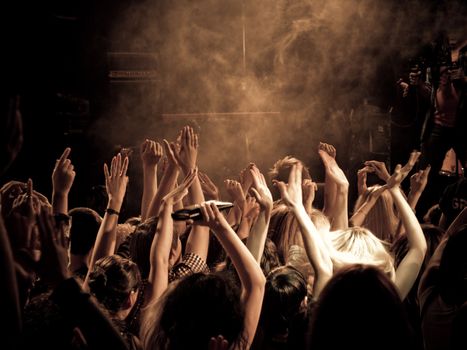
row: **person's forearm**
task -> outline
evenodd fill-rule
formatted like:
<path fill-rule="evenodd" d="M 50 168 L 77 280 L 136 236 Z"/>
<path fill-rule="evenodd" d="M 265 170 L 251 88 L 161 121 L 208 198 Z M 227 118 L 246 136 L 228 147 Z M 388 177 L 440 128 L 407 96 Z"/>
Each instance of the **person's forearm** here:
<path fill-rule="evenodd" d="M 367 200 L 355 211 L 353 215 L 350 219 L 350 222 L 352 226 L 362 226 L 366 218 L 366 217 L 376 202 Z"/>
<path fill-rule="evenodd" d="M 246 218 L 242 218 L 242 221 L 241 219 L 240 224 L 237 230 L 237 234 L 241 240 L 249 238 L 252 231 L 253 222 L 250 220 Z M 230 226 L 230 222 L 229 222 L 226 217 L 227 223 L 228 221 Z"/>
<path fill-rule="evenodd" d="M 151 202 L 147 215 L 147 217 L 154 217 L 159 215 L 160 207 L 161 209 L 162 200 L 173 188 L 177 180 L 179 172 L 177 168 L 173 166 L 169 165 L 166 170 L 162 178 L 156 193 Z"/>
<path fill-rule="evenodd" d="M 188 253 L 192 253 L 196 254 L 200 257 L 206 262 L 209 245 L 209 227 L 194 224 L 188 237 L 185 252 Z M 196 176 L 191 186 L 190 187 L 188 196 L 190 196 L 191 204 L 199 204 L 204 202 L 204 195 L 202 191 L 200 182 L 198 177 Z"/>
<path fill-rule="evenodd" d="M 326 172 L 325 177 L 324 197 L 324 201 L 323 212 L 327 217 L 331 218 L 332 216 L 332 212 L 335 205 L 337 188 L 336 184 L 331 177 Z"/>
<path fill-rule="evenodd" d="M 270 218 L 270 212 L 269 214 L 264 211 L 261 211 L 257 220 L 255 224 L 252 229 L 247 241 L 247 247 L 257 262 L 260 263 L 262 257 L 267 236 Z"/>
<path fill-rule="evenodd" d="M 54 191 L 52 195 L 52 203 L 53 213 L 56 214 L 60 213 L 63 214 L 68 214 L 68 193 L 58 192 Z"/>
<path fill-rule="evenodd" d="M 318 231 L 303 207 L 299 206 L 294 206 L 292 209 L 295 216 L 299 224 L 305 249 L 309 259 L 312 264 L 314 269 L 332 277 L 332 262 L 326 247 Z"/>
<path fill-rule="evenodd" d="M 222 229 L 215 233 L 217 238 L 232 261 L 241 281 L 243 287 L 247 290 L 251 290 L 260 286 L 264 286 L 265 278 L 263 273 L 259 265 L 243 242 L 239 238 L 232 228 L 228 226 L 227 227 L 223 226 Z"/>
<path fill-rule="evenodd" d="M 399 187 L 394 187 L 389 190 L 393 198 L 395 204 L 399 212 L 400 218 L 404 226 L 410 248 L 419 250 L 425 254 L 427 247 L 426 241 L 423 232 L 416 216 L 412 209 L 403 196 Z"/>
<path fill-rule="evenodd" d="M 238 225 L 241 221 L 242 210 L 236 202 L 234 202 L 234 207 L 232 207 L 226 217 L 227 222 L 232 226 Z"/>
<path fill-rule="evenodd" d="M 157 165 L 155 166 L 143 166 L 143 191 L 141 205 L 141 220 L 144 221 L 148 218 L 147 212 L 148 213 L 151 202 L 155 195 L 157 191 Z"/>
<path fill-rule="evenodd" d="M 119 213 L 122 205 L 122 201 L 110 198 L 108 202 L 107 208 L 100 226 L 98 232 L 91 257 L 88 273 L 85 279 L 84 286 L 86 289 L 88 286 L 89 273 L 90 274 L 96 261 L 104 257 L 112 255 L 114 254 L 117 239 L 116 236 L 116 231 L 118 223 Z"/>
<path fill-rule="evenodd" d="M 173 221 L 171 217 L 172 209 L 172 203 L 166 203 L 163 207 L 161 216 L 160 216 L 156 230 L 156 234 L 155 235 L 152 243 L 150 252 L 151 270 L 153 269 L 153 262 L 156 262 L 168 266 L 173 235 Z M 152 277 L 150 272 L 150 282 L 152 282 Z"/>
<path fill-rule="evenodd" d="M 171 215 L 173 206 L 171 199 L 167 203 L 163 204 L 162 212 L 160 216 L 155 234 L 151 245 L 150 256 L 150 270 L 148 278 L 149 286 L 148 294 L 145 298 L 145 303 L 146 305 L 159 298 L 167 288 L 168 282 L 169 260 L 173 237 L 173 221 Z"/>
<path fill-rule="evenodd" d="M 332 215 L 331 230 L 347 229 L 348 227 L 348 183 L 338 183 L 337 185 L 336 198 L 334 203 L 334 207 L 332 210 Z"/>
<path fill-rule="evenodd" d="M 96 238 L 96 244 L 94 248 L 92 263 L 105 256 L 112 255 L 115 249 L 116 241 L 116 231 L 118 223 L 119 214 L 122 206 L 122 201 L 118 199 L 111 198 L 108 202 L 107 208 Z"/>

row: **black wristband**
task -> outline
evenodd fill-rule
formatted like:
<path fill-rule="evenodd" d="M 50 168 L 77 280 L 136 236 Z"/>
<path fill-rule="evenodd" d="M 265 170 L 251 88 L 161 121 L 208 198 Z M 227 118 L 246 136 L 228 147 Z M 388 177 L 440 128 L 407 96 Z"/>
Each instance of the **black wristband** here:
<path fill-rule="evenodd" d="M 106 211 L 107 214 L 111 215 L 115 215 L 119 216 L 120 214 L 119 212 L 113 209 L 109 208 L 107 208 Z"/>
<path fill-rule="evenodd" d="M 62 213 L 55 213 L 54 216 L 56 222 L 63 222 L 61 221 L 68 223 L 70 222 L 71 218 L 69 215 Z"/>

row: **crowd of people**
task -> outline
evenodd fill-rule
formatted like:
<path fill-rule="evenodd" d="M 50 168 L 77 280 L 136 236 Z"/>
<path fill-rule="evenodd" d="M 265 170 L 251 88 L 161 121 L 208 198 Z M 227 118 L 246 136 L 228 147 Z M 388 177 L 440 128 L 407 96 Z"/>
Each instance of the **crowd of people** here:
<path fill-rule="evenodd" d="M 139 158 L 119 152 L 103 167 L 107 204 L 102 213 L 98 207 L 69 207 L 68 200 L 77 173 L 73 165 L 73 150 L 69 148 L 57 152 L 58 159 L 50 173 L 53 191 L 50 197 L 34 190 L 33 179 L 23 182 L 12 180 L 1 185 L 0 246 L 0 268 L 2 315 L 2 349 L 50 349 L 306 349 L 463 349 L 467 347 L 467 236 L 466 181 L 463 176 L 445 191 L 426 212 L 418 212 L 425 190 L 435 179 L 431 174 L 439 171 L 441 158 L 452 140 L 458 121 L 467 116 L 458 111 L 466 91 L 455 89 L 450 81 L 448 67 L 440 66 L 440 85 L 431 91 L 433 124 L 421 150 L 407 154 L 407 162 L 390 171 L 384 162 L 368 159 L 357 173 L 358 183 L 349 183 L 344 170 L 338 165 L 336 147 L 323 141 L 314 146 L 322 165 L 321 169 L 310 169 L 302 160 L 289 156 L 280 159 L 268 169 L 259 169 L 254 163 L 246 164 L 236 179 L 224 179 L 226 198 L 220 196 L 222 191 L 198 165 L 198 157 L 203 151 L 198 136 L 190 125 L 183 127 L 175 140 L 145 140 L 141 146 L 142 180 L 143 188 L 139 215 L 122 221 L 120 214 L 129 183 L 127 173 L 129 164 Z M 10 98 L 3 116 L 1 173 L 5 174 L 22 146 L 22 121 L 16 98 Z M 324 203 L 315 203 L 317 185 L 312 178 L 324 171 Z M 350 185 L 358 187 L 358 199 L 352 209 L 348 201 Z M 367 186 L 368 174 L 378 177 L 378 184 Z M 403 89 L 426 88 L 417 82 Z M 173 215 L 180 210 L 186 215 Z"/>

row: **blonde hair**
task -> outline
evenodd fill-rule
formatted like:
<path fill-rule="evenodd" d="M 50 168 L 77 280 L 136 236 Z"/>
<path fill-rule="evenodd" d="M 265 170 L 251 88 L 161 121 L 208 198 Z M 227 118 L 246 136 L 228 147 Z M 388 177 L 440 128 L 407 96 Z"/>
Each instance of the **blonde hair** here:
<path fill-rule="evenodd" d="M 319 232 L 327 234 L 327 232 L 329 232 L 331 226 L 328 218 L 321 210 L 317 209 L 313 209 L 309 215 L 309 216 L 316 228 Z"/>
<path fill-rule="evenodd" d="M 289 209 L 286 205 L 280 204 L 273 209 L 270 222 L 268 235 L 276 245 L 279 256 L 282 263 L 285 264 L 288 262 L 288 256 L 289 250 L 292 245 L 304 246 L 298 222 L 294 214 Z"/>
<path fill-rule="evenodd" d="M 356 226 L 343 230 L 333 231 L 328 234 L 329 239 L 327 243 L 330 249 L 330 253 L 334 266 L 335 271 L 343 267 L 353 264 L 361 264 L 375 266 L 379 268 L 385 273 L 394 281 L 395 277 L 394 260 L 388 251 L 388 243 L 379 239 L 368 229 Z"/>
<path fill-rule="evenodd" d="M 291 156 L 287 156 L 283 158 L 276 161 L 273 166 L 270 170 L 268 174 L 271 180 L 283 181 L 283 182 L 287 183 L 289 179 L 289 174 L 291 169 L 293 165 L 299 163 L 304 164 L 300 160 Z M 304 179 L 311 179 L 308 168 L 303 164 L 302 177 Z"/>
<path fill-rule="evenodd" d="M 396 239 L 397 227 L 399 222 L 398 215 L 391 196 L 388 191 L 383 191 L 374 205 L 367 214 L 362 225 L 363 226 L 368 229 L 378 238 L 387 242 L 391 243 Z M 368 188 L 368 190 L 357 199 L 354 209 L 354 212 L 360 208 L 367 199 L 371 192 L 381 187 L 380 185 L 375 185 Z"/>

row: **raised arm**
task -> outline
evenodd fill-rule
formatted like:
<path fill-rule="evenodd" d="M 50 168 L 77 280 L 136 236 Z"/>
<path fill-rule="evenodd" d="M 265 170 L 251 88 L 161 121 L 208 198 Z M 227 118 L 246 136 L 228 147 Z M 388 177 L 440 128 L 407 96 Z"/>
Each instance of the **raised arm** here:
<path fill-rule="evenodd" d="M 52 194 L 52 205 L 54 214 L 68 214 L 68 196 L 74 180 L 76 174 L 75 173 L 74 168 L 71 161 L 68 157 L 71 151 L 71 148 L 66 148 L 60 158 L 56 161 L 52 176 L 53 193 Z"/>
<path fill-rule="evenodd" d="M 396 270 L 396 279 L 395 283 L 397 287 L 402 301 L 407 296 L 413 285 L 418 275 L 424 259 L 427 248 L 427 244 L 421 227 L 415 214 L 403 195 L 399 186 L 400 184 L 410 171 L 421 153 L 417 152 L 413 152 L 407 164 L 403 167 L 397 165 L 393 174 L 387 181 L 387 185 L 393 199 L 406 233 L 408 244 L 408 251 Z"/>
<path fill-rule="evenodd" d="M 152 199 L 149 209 L 147 213 L 147 217 L 153 217 L 158 216 L 161 209 L 162 203 L 163 198 L 173 189 L 176 183 L 179 173 L 179 164 L 176 158 L 177 149 L 174 143 L 169 144 L 167 140 L 163 139 L 163 144 L 167 162 L 166 161 L 166 166 L 159 186 L 154 197 Z"/>
<path fill-rule="evenodd" d="M 140 152 L 143 168 L 143 191 L 141 205 L 141 220 L 144 221 L 148 218 L 148 213 L 151 202 L 157 191 L 157 167 L 163 153 L 162 150 L 162 146 L 157 142 L 146 139 L 141 146 Z"/>
<path fill-rule="evenodd" d="M 108 256 L 113 254 L 115 250 L 116 240 L 116 230 L 118 222 L 119 213 L 125 196 L 128 179 L 126 175 L 129 161 L 127 157 L 123 160 L 120 153 L 113 157 L 109 171 L 107 164 L 104 164 L 104 169 L 106 188 L 108 196 L 108 205 L 96 237 L 93 252 L 91 258 L 89 270 L 85 280 L 84 286 L 86 289 L 89 276 L 96 261 L 103 257 Z"/>
<path fill-rule="evenodd" d="M 325 200 L 331 201 L 330 203 L 326 202 L 325 209 L 326 209 L 325 213 L 331 221 L 331 230 L 348 229 L 348 195 L 349 183 L 344 173 L 335 160 L 335 148 L 330 145 L 324 144 L 320 144 L 319 154 L 325 167 L 325 180 L 326 192 L 328 185 L 331 193 L 329 195 L 325 195 Z"/>
<path fill-rule="evenodd" d="M 356 210 L 352 216 L 349 221 L 350 221 L 351 226 L 360 226 L 364 223 L 365 219 L 369 212 L 375 204 L 377 200 L 383 192 L 387 189 L 386 185 L 380 187 L 372 189 L 371 193 L 369 193 L 364 203 Z"/>
<path fill-rule="evenodd" d="M 306 210 L 309 215 L 313 212 L 313 204 L 315 197 L 315 196 L 317 189 L 317 184 L 310 179 L 304 179 L 302 185 L 303 199 L 303 203 Z"/>
<path fill-rule="evenodd" d="M 220 199 L 219 192 L 218 188 L 206 173 L 198 172 L 198 175 L 202 189 L 204 195 L 207 201 L 208 200 L 218 200 Z"/>
<path fill-rule="evenodd" d="M 428 176 L 431 168 L 429 165 L 425 170 L 420 170 L 416 173 L 410 177 L 410 189 L 407 200 L 412 209 L 415 210 L 418 202 L 426 186 L 428 181 Z"/>
<path fill-rule="evenodd" d="M 173 221 L 171 215 L 173 211 L 173 204 L 182 200 L 184 196 L 188 194 L 188 188 L 191 184 L 197 175 L 196 169 L 187 176 L 181 185 L 165 196 L 162 202 L 162 210 L 158 222 L 156 230 L 151 247 L 150 254 L 150 270 L 148 278 L 148 286 L 147 291 L 148 295 L 145 296 L 145 303 L 148 304 L 158 299 L 166 289 L 168 284 L 169 259 L 173 237 Z"/>
<path fill-rule="evenodd" d="M 187 174 L 191 171 L 196 168 L 198 152 L 198 136 L 191 127 L 185 126 L 182 131 L 181 136 L 181 144 L 180 151 L 177 156 L 177 159 L 184 173 Z M 195 254 L 206 262 L 209 244 L 209 228 L 197 224 L 195 221 L 192 226 L 191 231 L 188 237 L 185 249 L 185 254 L 190 253 Z M 189 189 L 188 195 L 190 204 L 199 204 L 204 202 L 204 196 L 199 178 L 196 176 Z"/>
<path fill-rule="evenodd" d="M 367 172 L 371 172 L 371 168 L 367 166 L 366 166 L 357 171 L 357 181 L 358 195 L 361 196 L 367 191 L 367 182 L 366 184 L 367 178 Z"/>
<path fill-rule="evenodd" d="M 278 187 L 284 202 L 294 213 L 300 226 L 300 230 L 308 258 L 315 272 L 315 280 L 313 288 L 313 294 L 317 299 L 328 280 L 332 277 L 333 271 L 333 265 L 329 253 L 316 228 L 306 211 L 302 202 L 302 167 L 301 163 L 294 164 L 290 172 L 288 185 L 280 181 L 275 181 L 274 184 Z"/>
<path fill-rule="evenodd" d="M 234 206 L 229 212 L 226 218 L 231 226 L 239 225 L 243 211 L 246 198 L 244 191 L 240 182 L 235 180 L 227 179 L 224 182 L 227 192 L 231 198 L 232 202 L 233 202 Z"/>
<path fill-rule="evenodd" d="M 327 169 L 325 169 L 325 178 L 324 197 L 324 201 L 323 212 L 331 221 L 332 209 L 335 205 L 337 189 L 336 184 L 329 175 Z M 336 149 L 331 145 L 321 142 L 320 141 L 318 148 L 318 152 L 320 156 L 325 153 L 331 158 L 335 158 L 336 154 Z"/>
<path fill-rule="evenodd" d="M 215 204 L 210 204 L 203 203 L 201 209 L 205 222 L 215 234 L 233 263 L 241 282 L 242 288 L 241 300 L 245 310 L 244 323 L 244 332 L 243 337 L 246 341 L 246 348 L 251 347 L 256 330 L 261 310 L 264 295 L 265 279 L 264 275 L 259 265 L 249 251 L 230 226 Z"/>
<path fill-rule="evenodd" d="M 267 186 L 264 176 L 254 164 L 250 168 L 250 172 L 252 176 L 253 180 L 252 192 L 260 206 L 261 210 L 258 218 L 252 229 L 247 241 L 247 246 L 251 253 L 258 263 L 260 263 L 263 253 L 269 225 L 273 204 L 272 194 Z"/>

